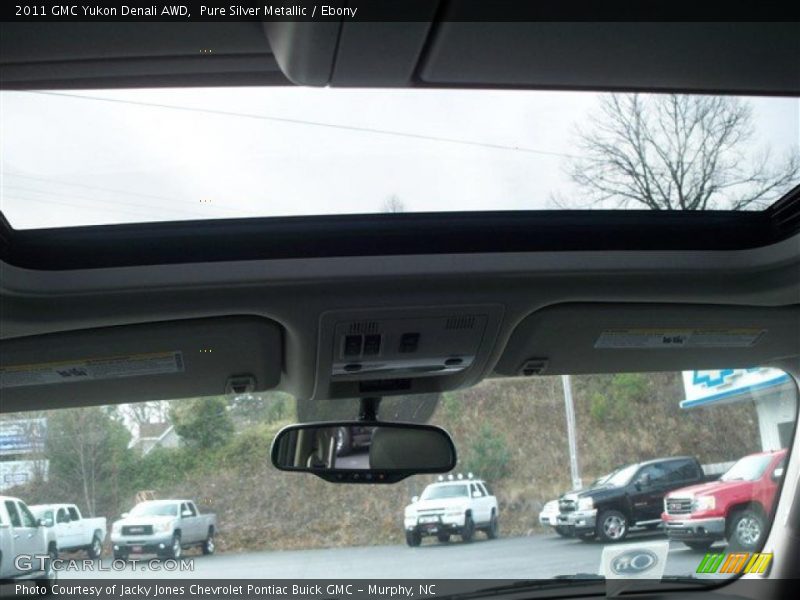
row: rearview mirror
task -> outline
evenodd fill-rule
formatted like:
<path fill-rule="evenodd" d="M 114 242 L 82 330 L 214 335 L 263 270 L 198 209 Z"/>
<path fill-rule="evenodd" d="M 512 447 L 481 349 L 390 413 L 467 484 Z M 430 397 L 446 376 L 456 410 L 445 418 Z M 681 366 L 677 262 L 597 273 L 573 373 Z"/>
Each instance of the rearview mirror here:
<path fill-rule="evenodd" d="M 776 481 L 780 480 L 783 476 L 784 472 L 784 468 L 782 467 L 779 467 L 775 468 L 772 474 L 772 479 Z"/>
<path fill-rule="evenodd" d="M 414 474 L 448 472 L 456 465 L 456 451 L 450 435 L 444 430 L 434 426 L 405 423 L 389 423 L 370 421 L 343 421 L 292 425 L 284 428 L 275 436 L 271 451 L 273 465 L 280 470 L 309 472 L 329 481 L 345 483 L 394 483 Z"/>

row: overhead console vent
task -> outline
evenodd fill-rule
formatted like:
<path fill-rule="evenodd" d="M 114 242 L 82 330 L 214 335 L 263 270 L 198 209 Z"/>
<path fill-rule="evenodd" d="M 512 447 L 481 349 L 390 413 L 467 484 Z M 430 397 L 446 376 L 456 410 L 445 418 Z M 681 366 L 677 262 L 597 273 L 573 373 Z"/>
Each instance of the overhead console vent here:
<path fill-rule="evenodd" d="M 476 320 L 474 315 L 466 315 L 464 316 L 452 317 L 448 318 L 444 329 L 450 330 L 467 329 L 472 329 L 475 325 Z"/>
<path fill-rule="evenodd" d="M 422 393 L 459 387 L 466 381 L 479 378 L 496 338 L 502 314 L 501 306 L 481 306 L 393 309 L 379 309 L 368 313 L 328 312 L 322 320 L 316 397 L 354 397 L 368 393 Z"/>
<path fill-rule="evenodd" d="M 354 322 L 349 325 L 348 330 L 348 334 L 361 334 L 376 333 L 378 330 L 378 323 L 374 321 L 363 321 L 359 322 Z"/>

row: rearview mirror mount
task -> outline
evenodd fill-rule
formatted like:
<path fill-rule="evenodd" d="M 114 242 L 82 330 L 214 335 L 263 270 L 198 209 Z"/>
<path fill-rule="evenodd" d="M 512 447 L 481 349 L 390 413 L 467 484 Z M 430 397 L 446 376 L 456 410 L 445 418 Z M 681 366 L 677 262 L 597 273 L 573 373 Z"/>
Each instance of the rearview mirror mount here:
<path fill-rule="evenodd" d="M 290 425 L 284 428 L 276 435 L 271 448 L 272 463 L 279 470 L 311 473 L 331 482 L 342 483 L 394 483 L 414 474 L 448 472 L 454 468 L 457 460 L 455 447 L 449 434 L 442 428 L 421 424 L 377 421 L 371 413 L 366 420 L 323 422 Z"/>

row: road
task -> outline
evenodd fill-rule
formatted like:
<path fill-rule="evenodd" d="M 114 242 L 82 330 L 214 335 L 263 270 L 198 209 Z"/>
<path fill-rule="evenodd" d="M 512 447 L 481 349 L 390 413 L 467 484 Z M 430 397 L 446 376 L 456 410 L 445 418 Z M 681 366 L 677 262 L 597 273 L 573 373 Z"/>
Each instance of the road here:
<path fill-rule="evenodd" d="M 163 578 L 191 577 L 204 579 L 277 578 L 285 579 L 380 578 L 447 579 L 526 579 L 549 578 L 561 574 L 598 573 L 603 544 L 561 538 L 552 533 L 526 537 L 504 538 L 488 541 L 481 534 L 469 545 L 458 541 L 440 544 L 426 540 L 421 547 L 389 546 L 258 552 L 203 556 L 193 550 L 184 556 L 194 558 L 194 572 L 172 573 L 150 570 L 145 566 L 138 564 L 136 576 Z M 678 543 L 671 543 L 666 573 L 670 575 L 693 575 L 704 554 L 689 549 Z M 633 534 L 627 542 L 663 540 L 663 536 L 656 534 Z M 130 578 L 133 574 L 130 570 L 119 572 L 109 570 L 94 575 L 104 577 Z M 59 575 L 60 579 L 85 577 L 88 573 L 64 572 Z M 103 561 L 104 568 L 109 568 L 110 561 Z"/>

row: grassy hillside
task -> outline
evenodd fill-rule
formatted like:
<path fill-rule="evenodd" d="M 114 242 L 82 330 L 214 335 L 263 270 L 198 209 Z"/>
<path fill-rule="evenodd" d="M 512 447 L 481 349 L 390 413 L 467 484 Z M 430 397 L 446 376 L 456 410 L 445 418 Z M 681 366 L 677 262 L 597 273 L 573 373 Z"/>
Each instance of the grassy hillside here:
<path fill-rule="evenodd" d="M 219 515 L 221 549 L 226 550 L 265 548 L 303 548 L 402 542 L 402 511 L 412 495 L 418 494 L 433 477 L 415 477 L 394 486 L 345 486 L 326 483 L 313 476 L 281 473 L 268 466 L 267 452 L 272 433 L 264 428 L 261 442 L 255 437 L 249 451 L 210 470 L 206 468 L 177 485 L 159 491 L 165 495 L 191 495 Z M 474 388 L 444 395 L 431 422 L 449 429 L 460 453 L 459 470 L 472 470 L 492 483 L 499 500 L 503 534 L 526 535 L 536 530 L 538 513 L 544 503 L 570 488 L 569 463 L 561 379 L 552 377 L 527 380 L 488 381 Z M 705 463 L 732 460 L 759 449 L 757 421 L 752 403 L 684 412 L 677 406 L 683 390 L 676 374 L 653 374 L 620 380 L 608 377 L 573 377 L 581 473 L 585 482 L 624 463 L 673 454 L 693 454 Z"/>

